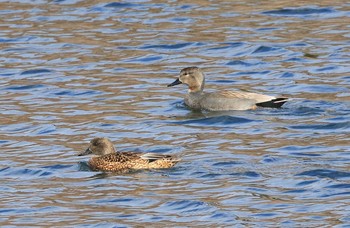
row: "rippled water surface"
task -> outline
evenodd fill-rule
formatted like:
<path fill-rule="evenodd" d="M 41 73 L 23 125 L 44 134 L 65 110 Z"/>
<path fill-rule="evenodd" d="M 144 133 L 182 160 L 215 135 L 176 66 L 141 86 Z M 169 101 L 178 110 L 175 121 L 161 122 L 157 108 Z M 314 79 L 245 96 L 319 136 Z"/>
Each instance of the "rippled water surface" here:
<path fill-rule="evenodd" d="M 307 1 L 207 1 L 139 0 L 122 2 L 65 0 L 45 1 L 0 1 L 0 145 L 2 149 L 0 155 L 0 225 L 5 226 L 153 226 L 158 227 L 181 226 L 198 226 L 227 227 L 232 226 L 285 227 L 350 226 L 350 49 L 349 1 L 320 1 L 312 4 Z M 192 111 L 185 106 L 182 99 L 187 90 L 184 84 L 167 89 L 166 84 L 173 82 L 181 69 L 193 65 L 201 67 L 207 76 L 207 90 L 234 89 L 287 96 L 293 98 L 281 109 L 264 109 L 213 113 Z M 172 154 L 182 156 L 182 161 L 173 169 L 131 172 L 126 174 L 92 172 L 86 165 L 87 157 L 75 156 L 87 147 L 89 141 L 96 136 L 109 137 L 120 151 L 134 151 Z"/>

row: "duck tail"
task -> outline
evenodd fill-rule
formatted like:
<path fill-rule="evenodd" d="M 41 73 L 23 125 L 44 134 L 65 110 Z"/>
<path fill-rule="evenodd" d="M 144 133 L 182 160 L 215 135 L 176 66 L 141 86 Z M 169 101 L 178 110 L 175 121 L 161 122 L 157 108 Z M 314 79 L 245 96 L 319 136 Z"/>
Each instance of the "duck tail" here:
<path fill-rule="evenodd" d="M 284 98 L 282 97 L 280 98 L 276 98 L 269 101 L 264 102 L 256 103 L 257 106 L 261 107 L 276 108 L 280 108 L 286 101 L 287 103 L 288 98 Z"/>

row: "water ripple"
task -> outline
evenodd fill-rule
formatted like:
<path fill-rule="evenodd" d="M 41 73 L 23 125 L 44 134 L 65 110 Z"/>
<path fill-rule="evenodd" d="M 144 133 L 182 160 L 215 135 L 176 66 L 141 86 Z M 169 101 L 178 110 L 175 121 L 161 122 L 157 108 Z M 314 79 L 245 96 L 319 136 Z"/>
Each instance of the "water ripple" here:
<path fill-rule="evenodd" d="M 50 73 L 51 71 L 47 69 L 33 69 L 31 70 L 27 70 L 22 72 L 21 75 L 36 74 L 46 73 Z"/>
<path fill-rule="evenodd" d="M 137 4 L 128 3 L 124 2 L 111 2 L 113 3 L 109 3 L 104 6 L 106 7 L 121 8 L 131 8 L 137 6 Z"/>
<path fill-rule="evenodd" d="M 316 14 L 316 16 L 320 14 L 330 14 L 335 12 L 333 8 L 328 7 L 320 8 L 316 7 L 310 8 L 306 8 L 300 7 L 302 8 L 291 8 L 276 10 L 266 11 L 262 13 L 267 14 L 284 16 L 300 16 L 305 17 Z"/>
<path fill-rule="evenodd" d="M 30 178 L 28 179 L 39 177 L 44 177 L 52 175 L 52 172 L 47 171 L 43 170 L 39 170 L 27 169 L 28 168 L 20 169 L 7 167 L 0 170 L 0 175 L 4 177 L 19 178 L 25 178 L 23 179 Z"/>
<path fill-rule="evenodd" d="M 298 176 L 309 176 L 323 178 L 337 179 L 346 178 L 350 177 L 350 173 L 348 172 L 338 171 L 334 170 L 320 169 L 316 169 L 314 170 L 306 171 L 298 174 Z"/>
<path fill-rule="evenodd" d="M 350 121 L 346 121 L 344 122 L 334 123 L 316 124 L 300 125 L 294 126 L 290 126 L 290 128 L 295 129 L 304 130 L 302 129 L 317 130 L 330 130 L 332 131 L 337 130 L 337 132 L 342 131 L 350 131 Z"/>
<path fill-rule="evenodd" d="M 191 125 L 195 126 L 206 125 L 225 126 L 240 124 L 249 123 L 255 121 L 250 119 L 245 118 L 229 116 L 217 116 L 215 117 L 211 117 L 200 119 L 189 120 L 183 121 L 178 121 L 173 123 L 184 125 Z"/>

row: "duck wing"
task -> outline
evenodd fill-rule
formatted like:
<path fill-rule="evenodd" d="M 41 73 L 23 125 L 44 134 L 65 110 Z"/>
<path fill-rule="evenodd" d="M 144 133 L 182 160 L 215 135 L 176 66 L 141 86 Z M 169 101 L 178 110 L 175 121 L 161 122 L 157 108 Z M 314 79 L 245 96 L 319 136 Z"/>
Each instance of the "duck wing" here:
<path fill-rule="evenodd" d="M 262 94 L 246 92 L 236 91 L 220 91 L 216 92 L 208 93 L 203 93 L 198 101 L 200 108 L 211 111 L 216 111 L 239 110 L 245 110 L 254 109 L 258 106 L 276 108 L 282 106 L 286 102 L 287 98 L 275 98 L 277 97 Z"/>
<path fill-rule="evenodd" d="M 140 156 L 141 159 L 148 160 L 149 162 L 153 162 L 157 160 L 164 159 L 171 160 L 175 162 L 176 161 L 180 161 L 180 159 L 178 158 L 176 158 L 170 155 L 159 154 L 155 153 L 145 153 Z"/>
<path fill-rule="evenodd" d="M 123 163 L 131 161 L 134 161 L 139 159 L 146 160 L 149 162 L 153 162 L 157 160 L 165 159 L 175 161 L 180 160 L 170 155 L 159 154 L 155 153 L 150 153 L 130 152 L 116 152 L 118 153 L 107 155 L 105 155 L 104 159 L 108 158 L 107 159 L 112 162 L 118 162 Z"/>
<path fill-rule="evenodd" d="M 246 92 L 238 91 L 221 91 L 217 93 L 226 98 L 228 98 L 235 99 L 233 98 L 239 99 L 243 99 L 254 100 L 256 104 L 257 103 L 260 103 L 273 100 L 274 99 L 276 99 L 276 97 L 262 94 Z"/>
<path fill-rule="evenodd" d="M 106 162 L 114 162 L 123 163 L 134 160 L 139 159 L 140 159 L 140 157 L 141 153 L 129 152 L 116 152 L 116 153 L 104 155 L 100 157 L 100 159 Z"/>
<path fill-rule="evenodd" d="M 258 106 L 262 107 L 279 108 L 286 102 L 287 102 L 288 98 L 284 97 L 277 97 L 277 98 L 273 96 L 255 93 L 245 92 L 221 91 L 220 94 L 225 97 L 233 99 L 243 99 L 254 100 L 255 104 Z"/>
<path fill-rule="evenodd" d="M 199 102 L 201 108 L 210 111 L 217 111 L 240 110 L 246 110 L 253 109 L 256 105 L 255 106 L 256 101 L 243 95 L 243 94 L 238 93 L 229 91 L 219 91 L 221 92 L 205 93 L 203 94 Z"/>

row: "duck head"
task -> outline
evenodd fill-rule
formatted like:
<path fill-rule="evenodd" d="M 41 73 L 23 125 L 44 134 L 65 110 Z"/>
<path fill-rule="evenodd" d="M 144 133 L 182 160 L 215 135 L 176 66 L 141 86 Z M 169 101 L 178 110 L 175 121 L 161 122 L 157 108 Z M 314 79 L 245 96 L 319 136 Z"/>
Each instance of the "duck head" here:
<path fill-rule="evenodd" d="M 104 155 L 114 153 L 116 153 L 116 151 L 112 142 L 107 138 L 95 138 L 91 140 L 90 143 L 89 147 L 83 152 L 79 154 L 78 155 L 78 156 L 82 156 L 90 154 L 99 155 Z"/>
<path fill-rule="evenodd" d="M 177 79 L 172 83 L 167 86 L 170 87 L 171 87 L 182 83 L 188 85 L 189 89 L 189 92 L 196 93 L 194 92 L 199 92 L 203 91 L 205 82 L 205 79 L 203 74 L 201 70 L 197 67 L 188 67 L 186 68 L 185 68 L 180 71 L 180 75 L 178 79 Z"/>

